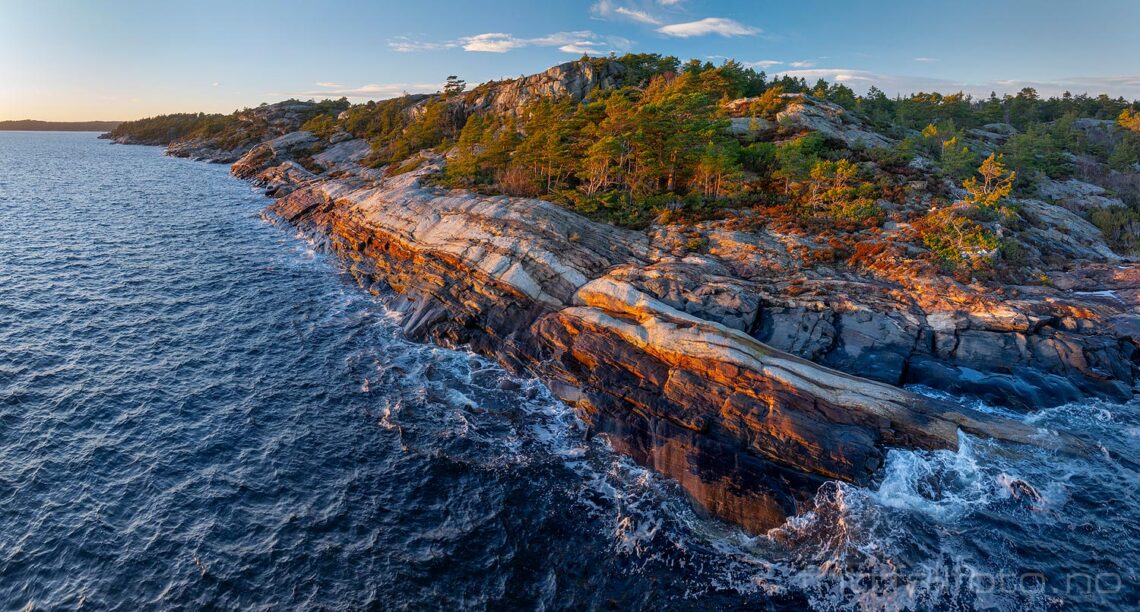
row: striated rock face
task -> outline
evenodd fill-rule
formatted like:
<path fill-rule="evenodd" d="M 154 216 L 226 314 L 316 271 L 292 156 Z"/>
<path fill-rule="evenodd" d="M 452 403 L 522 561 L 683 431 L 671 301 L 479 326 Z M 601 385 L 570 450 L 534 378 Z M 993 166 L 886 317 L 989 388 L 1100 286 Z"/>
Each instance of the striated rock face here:
<path fill-rule="evenodd" d="M 318 138 L 309 132 L 300 131 L 289 133 L 263 142 L 253 147 L 232 164 L 231 173 L 238 178 L 251 179 L 263 170 L 272 166 L 276 166 L 287 160 L 292 160 L 299 156 L 308 152 L 311 146 L 317 142 Z"/>
<path fill-rule="evenodd" d="M 874 379 L 902 383 L 922 356 L 943 369 L 957 367 L 935 351 L 938 345 L 986 368 L 1003 368 L 1005 344 L 985 359 L 967 313 L 942 313 L 930 321 L 912 312 L 823 312 L 816 306 L 780 304 L 772 292 L 779 288 L 754 259 L 748 275 L 748 251 L 735 247 L 731 257 L 712 246 L 708 255 L 671 256 L 666 236 L 596 224 L 548 202 L 424 188 L 418 179 L 441 161 L 435 157 L 417 171 L 378 182 L 355 176 L 304 183 L 269 207 L 267 217 L 294 225 L 323 242 L 366 288 L 396 290 L 406 332 L 412 337 L 474 348 L 514 369 L 540 376 L 559 397 L 573 405 L 599 432 L 620 433 L 614 444 L 677 479 L 707 510 L 757 529 L 775 525 L 796 508 L 797 496 L 771 483 L 817 484 L 825 477 L 861 482 L 873 477 L 887 447 L 955 448 L 959 430 L 1025 443 L 1065 442 L 1020 424 L 924 397 Z M 1123 334 L 1136 332 L 1131 323 L 1122 322 Z M 1007 333 L 1019 323 L 1006 321 Z M 726 462 L 742 470 L 724 470 Z"/>
<path fill-rule="evenodd" d="M 1022 217 L 1028 220 L 1031 225 L 1020 233 L 1026 247 L 1035 250 L 1042 259 L 1053 259 L 1059 264 L 1069 261 L 1115 262 L 1122 259 L 1106 245 L 1099 229 L 1070 209 L 1052 205 L 1036 200 L 1018 199 Z M 1101 205 L 1097 199 L 1090 199 L 1084 204 L 1072 204 L 1073 208 L 1080 206 L 1093 207 Z"/>
<path fill-rule="evenodd" d="M 826 478 L 862 482 L 874 478 L 888 447 L 955 448 L 960 432 L 1081 451 L 1079 441 L 906 390 L 913 383 L 1020 409 L 1045 407 L 1091 397 L 1130 400 L 1140 379 L 1140 264 L 1111 252 L 1099 230 L 1080 216 L 1092 208 L 1118 205 L 1109 191 L 1135 194 L 1140 174 L 1112 172 L 1094 160 L 1076 158 L 1078 180 L 1042 183 L 1040 199 L 1019 199 L 1019 225 L 1010 227 L 1025 258 L 1042 276 L 1034 286 L 967 283 L 935 271 L 920 249 L 920 234 L 901 212 L 926 211 L 941 194 L 959 198 L 955 187 L 938 181 L 928 160 L 917 159 L 895 177 L 899 193 L 875 202 L 892 220 L 860 231 L 855 245 L 766 216 L 763 208 L 734 211 L 721 220 L 632 231 L 594 222 L 547 201 L 442 190 L 421 180 L 440 170 L 445 158 L 426 150 L 398 165 L 404 175 L 360 166 L 371 146 L 343 131 L 321 138 L 298 130 L 311 104 L 289 102 L 235 114 L 244 124 L 224 139 L 176 141 L 168 152 L 211 161 L 233 161 L 232 172 L 278 198 L 264 216 L 299 228 L 343 260 L 349 273 L 368 290 L 391 292 L 409 337 L 469 348 L 541 379 L 619 450 L 675 479 L 706 511 L 758 531 L 777 525 L 803 505 Z M 598 89 L 621 85 L 625 69 L 615 62 L 577 61 L 528 77 L 491 84 L 443 100 L 457 118 L 479 109 L 510 114 L 538 96 L 586 100 Z M 813 131 L 848 147 L 890 147 L 894 143 L 839 106 L 800 95 L 773 122 L 743 116 L 752 100 L 726 101 L 730 131 L 741 140 L 777 141 Z M 995 146 L 1017 132 L 1007 124 L 991 124 L 970 134 L 986 146 Z M 1098 123 L 1078 128 L 1112 137 L 1113 127 Z M 405 112 L 421 112 L 427 97 L 417 97 Z"/>
<path fill-rule="evenodd" d="M 673 284 L 685 283 L 683 291 L 670 290 L 690 298 L 684 309 L 692 311 L 698 292 L 730 292 L 758 306 L 749 334 L 770 346 L 845 372 L 894 385 L 913 383 L 982 397 L 993 403 L 1024 409 L 1051 406 L 1094 395 L 1122 401 L 1133 396 L 1140 356 L 1136 342 L 1102 324 L 1118 316 L 1136 316 L 1140 311 L 1137 289 L 1124 280 L 1136 274 L 1137 263 L 1125 263 L 1105 247 L 1094 227 L 1063 208 L 1036 201 L 1024 201 L 1024 213 L 1036 212 L 1035 225 L 1021 232 L 1027 248 L 1055 254 L 1065 265 L 1049 272 L 1053 287 L 979 287 L 964 285 L 940 274 L 921 274 L 901 266 L 889 249 L 876 257 L 866 272 L 856 272 L 842 265 L 806 264 L 796 253 L 808 237 L 784 235 L 772 230 L 735 231 L 715 222 L 696 229 L 708 244 L 707 253 L 686 260 L 712 259 L 716 265 L 705 282 L 699 274 L 671 274 Z M 657 228 L 652 231 L 655 246 L 681 244 L 695 231 L 687 228 Z M 900 226 L 883 234 L 884 244 L 903 244 L 910 229 Z M 727 304 L 734 300 L 722 295 L 716 301 Z M 701 316 L 722 316 L 714 310 Z"/>

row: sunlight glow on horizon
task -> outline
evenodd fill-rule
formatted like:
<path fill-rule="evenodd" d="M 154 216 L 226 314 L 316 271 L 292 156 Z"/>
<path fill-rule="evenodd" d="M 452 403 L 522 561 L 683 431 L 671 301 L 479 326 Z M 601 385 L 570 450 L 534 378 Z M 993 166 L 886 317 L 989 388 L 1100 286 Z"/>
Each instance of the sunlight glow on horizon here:
<path fill-rule="evenodd" d="M 1047 96 L 1066 91 L 1140 98 L 1139 41 L 1131 31 L 1140 20 L 1140 4 L 1126 0 L 1109 0 L 1084 7 L 1081 20 L 1061 19 L 1068 4 L 1057 0 L 964 1 L 956 4 L 957 22 L 948 22 L 945 8 L 884 0 L 845 6 L 822 0 L 771 3 L 760 10 L 747 0 L 598 0 L 552 3 L 488 0 L 476 12 L 459 0 L 436 0 L 380 6 L 364 2 L 195 2 L 189 5 L 122 0 L 108 2 L 0 0 L 0 119 L 123 120 L 177 112 L 226 112 L 293 97 L 302 99 L 347 96 L 354 102 L 437 90 L 447 74 L 459 74 L 470 83 L 529 74 L 587 54 L 646 52 L 719 62 L 729 57 L 766 72 L 841 81 L 863 94 L 872 84 L 890 94 L 920 91 L 963 91 L 979 96 L 1010 93 L 1031 85 Z M 439 15 L 458 15 L 463 19 L 440 20 Z"/>

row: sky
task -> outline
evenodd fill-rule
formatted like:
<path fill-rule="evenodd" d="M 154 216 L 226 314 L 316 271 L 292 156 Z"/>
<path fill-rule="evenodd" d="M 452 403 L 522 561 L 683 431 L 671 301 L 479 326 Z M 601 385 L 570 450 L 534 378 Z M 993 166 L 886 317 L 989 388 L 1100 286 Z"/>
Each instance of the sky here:
<path fill-rule="evenodd" d="M 956 0 L 943 2 L 868 0 L 479 0 L 415 0 L 352 2 L 345 0 L 148 0 L 0 0 L 0 119 L 126 120 L 170 112 L 225 112 L 292 97 L 303 99 L 347 96 L 355 102 L 437 90 L 448 75 L 456 74 L 470 83 L 534 73 L 585 54 L 648 52 L 720 62 L 729 57 L 767 72 L 842 81 L 861 94 L 874 84 L 889 94 L 928 91 L 1004 94 L 1030 85 L 1046 96 L 1067 91 L 1140 98 L 1140 0 Z"/>

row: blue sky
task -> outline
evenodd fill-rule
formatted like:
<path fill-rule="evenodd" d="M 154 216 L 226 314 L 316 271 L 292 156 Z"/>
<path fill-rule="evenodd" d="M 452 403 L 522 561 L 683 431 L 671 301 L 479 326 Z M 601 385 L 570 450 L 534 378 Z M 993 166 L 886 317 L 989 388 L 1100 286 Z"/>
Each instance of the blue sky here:
<path fill-rule="evenodd" d="M 205 1 L 132 1 L 0 0 L 0 119 L 128 119 L 160 113 L 203 110 L 223 112 L 289 97 L 348 97 L 355 101 L 436 89 L 449 73 L 472 82 L 531 73 L 587 53 L 654 52 L 719 61 L 728 56 L 775 73 L 842 80 L 860 93 L 873 84 L 891 93 L 919 91 L 1013 92 L 1028 84 L 1048 95 L 1066 90 L 1140 97 L 1140 1 L 1004 0 L 905 1 L 761 0 L 573 0 L 517 1 L 402 0 L 395 2 L 213 0 Z"/>

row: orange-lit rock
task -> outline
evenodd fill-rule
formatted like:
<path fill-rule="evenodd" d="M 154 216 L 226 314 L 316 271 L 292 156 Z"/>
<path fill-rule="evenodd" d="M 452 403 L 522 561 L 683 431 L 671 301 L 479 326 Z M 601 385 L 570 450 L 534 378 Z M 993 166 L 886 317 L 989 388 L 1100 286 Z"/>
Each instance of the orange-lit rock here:
<path fill-rule="evenodd" d="M 959 430 L 1025 443 L 1038 443 L 1034 428 L 921 396 L 887 383 L 853 375 L 789 353 L 759 341 L 764 311 L 774 309 L 780 287 L 764 276 L 742 277 L 733 258 L 711 255 L 674 257 L 659 250 L 658 241 L 645 233 L 598 224 L 546 202 L 423 188 L 418 178 L 435 160 L 418 171 L 377 182 L 360 178 L 318 181 L 302 186 L 270 207 L 268 216 L 286 221 L 324 242 L 366 288 L 389 287 L 402 295 L 396 306 L 405 313 L 404 328 L 414 337 L 467 345 L 515 369 L 537 375 L 592 423 L 656 423 L 672 432 L 667 441 L 641 442 L 636 455 L 679 480 L 708 510 L 757 527 L 791 510 L 789 498 L 734 489 L 734 476 L 682 469 L 713 447 L 718 453 L 760 459 L 805 477 L 863 481 L 873 477 L 887 447 L 955 448 Z M 842 298 L 856 309 L 869 298 L 884 310 L 855 310 L 871 317 L 897 317 L 899 334 L 912 349 L 920 337 L 930 338 L 929 358 L 940 364 L 933 334 L 957 334 L 969 344 L 974 323 L 968 312 L 902 313 L 886 308 L 893 298 L 865 288 Z M 1003 340 L 977 346 L 995 347 L 994 361 L 1008 350 L 1003 339 L 1024 337 L 1036 322 L 996 306 L 979 314 Z M 864 331 L 866 343 L 845 351 L 877 351 L 872 331 Z M 821 278 L 801 300 L 823 299 Z M 838 339 L 853 324 L 837 317 Z M 1011 348 L 1028 351 L 1039 344 L 1013 342 Z M 1065 436 L 1053 436 L 1053 443 L 1066 444 Z M 909 351 L 900 357 L 906 363 L 915 356 Z M 831 284 L 846 290 L 859 284 Z"/>

